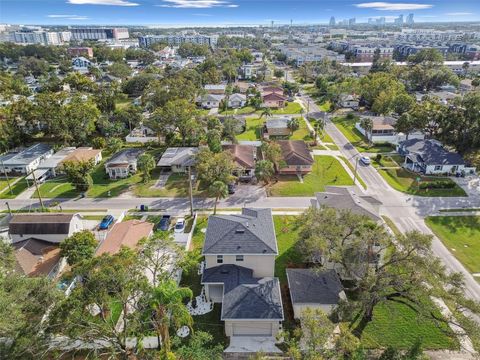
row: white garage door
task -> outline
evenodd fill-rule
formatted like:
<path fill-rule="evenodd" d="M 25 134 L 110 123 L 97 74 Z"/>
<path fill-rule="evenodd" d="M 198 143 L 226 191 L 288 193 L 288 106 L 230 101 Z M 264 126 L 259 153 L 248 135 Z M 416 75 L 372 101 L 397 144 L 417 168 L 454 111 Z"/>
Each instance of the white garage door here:
<path fill-rule="evenodd" d="M 272 336 L 272 324 L 270 323 L 247 322 L 245 323 L 233 323 L 233 336 Z"/>

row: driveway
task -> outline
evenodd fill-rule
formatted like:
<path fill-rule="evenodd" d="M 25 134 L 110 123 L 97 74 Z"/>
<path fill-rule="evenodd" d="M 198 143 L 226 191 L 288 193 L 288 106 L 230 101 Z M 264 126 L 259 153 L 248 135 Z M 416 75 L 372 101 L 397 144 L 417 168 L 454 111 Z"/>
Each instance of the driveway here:
<path fill-rule="evenodd" d="M 232 336 L 230 339 L 230 346 L 223 352 L 228 353 L 282 353 L 282 351 L 275 346 L 276 339 L 274 337 L 238 336 Z"/>

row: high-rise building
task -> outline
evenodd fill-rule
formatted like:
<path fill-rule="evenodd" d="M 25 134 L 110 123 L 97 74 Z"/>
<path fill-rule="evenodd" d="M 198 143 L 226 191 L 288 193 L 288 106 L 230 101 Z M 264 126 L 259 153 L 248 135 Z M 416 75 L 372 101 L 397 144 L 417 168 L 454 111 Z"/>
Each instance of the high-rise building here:
<path fill-rule="evenodd" d="M 335 26 L 336 25 L 336 21 L 334 16 L 333 15 L 330 19 L 329 25 L 331 26 Z"/>
<path fill-rule="evenodd" d="M 72 36 L 73 40 L 79 40 L 77 41 L 88 40 L 116 40 L 125 39 L 129 38 L 129 33 L 127 28 L 91 28 L 84 27 L 80 28 L 75 28 L 71 29 Z"/>
<path fill-rule="evenodd" d="M 348 25 L 351 26 L 356 24 L 356 18 L 350 18 L 348 21 Z"/>
<path fill-rule="evenodd" d="M 409 25 L 413 25 L 414 23 L 414 15 L 415 14 L 411 13 L 407 16 L 406 20 L 406 24 Z"/>
<path fill-rule="evenodd" d="M 70 36 L 70 32 L 66 31 L 64 32 L 52 32 L 41 30 L 34 30 L 24 29 L 20 31 L 11 32 L 9 36 L 9 40 L 15 43 L 24 44 L 32 44 L 55 45 L 60 45 L 64 43 L 69 41 Z"/>
<path fill-rule="evenodd" d="M 211 47 L 215 47 L 217 43 L 218 39 L 218 35 L 210 35 L 212 36 L 204 35 L 148 35 L 146 36 L 142 36 L 138 38 L 140 47 L 148 47 L 155 43 L 164 42 L 169 45 L 178 46 L 184 43 L 193 43 L 201 45 L 207 45 Z"/>
<path fill-rule="evenodd" d="M 404 22 L 403 15 L 404 14 L 400 15 L 396 18 L 394 20 L 394 24 L 401 25 L 403 25 Z"/>
<path fill-rule="evenodd" d="M 381 18 L 377 19 L 377 24 L 381 25 L 385 25 L 386 20 L 385 17 L 379 17 Z"/>

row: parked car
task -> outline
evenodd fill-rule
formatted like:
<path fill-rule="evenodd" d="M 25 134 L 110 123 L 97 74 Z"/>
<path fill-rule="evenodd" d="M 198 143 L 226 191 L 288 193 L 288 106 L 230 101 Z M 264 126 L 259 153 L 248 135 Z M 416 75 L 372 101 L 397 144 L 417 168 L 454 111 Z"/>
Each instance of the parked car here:
<path fill-rule="evenodd" d="M 99 225 L 99 230 L 107 230 L 114 221 L 114 217 L 112 215 L 108 215 L 104 217 Z"/>
<path fill-rule="evenodd" d="M 232 184 L 228 184 L 228 194 L 234 194 L 236 190 L 236 187 L 234 183 L 230 183 Z"/>
<path fill-rule="evenodd" d="M 178 218 L 175 225 L 175 230 L 173 230 L 177 233 L 180 233 L 184 232 L 185 228 L 185 219 L 183 218 Z"/>
<path fill-rule="evenodd" d="M 369 165 L 371 164 L 371 160 L 370 158 L 366 156 L 362 156 L 360 159 L 361 162 L 365 165 Z"/>
<path fill-rule="evenodd" d="M 155 230 L 159 230 L 166 231 L 168 230 L 171 222 L 171 216 L 169 215 L 163 215 L 161 219 L 157 224 L 155 228 Z"/>

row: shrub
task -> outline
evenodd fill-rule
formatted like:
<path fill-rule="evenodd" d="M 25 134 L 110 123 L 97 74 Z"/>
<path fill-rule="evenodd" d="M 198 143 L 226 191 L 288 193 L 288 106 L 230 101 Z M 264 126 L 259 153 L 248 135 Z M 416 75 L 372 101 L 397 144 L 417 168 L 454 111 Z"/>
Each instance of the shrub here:
<path fill-rule="evenodd" d="M 451 189 L 455 187 L 455 183 L 451 181 L 443 180 L 437 180 L 429 182 L 421 183 L 419 187 L 421 188 L 419 189 Z"/>

